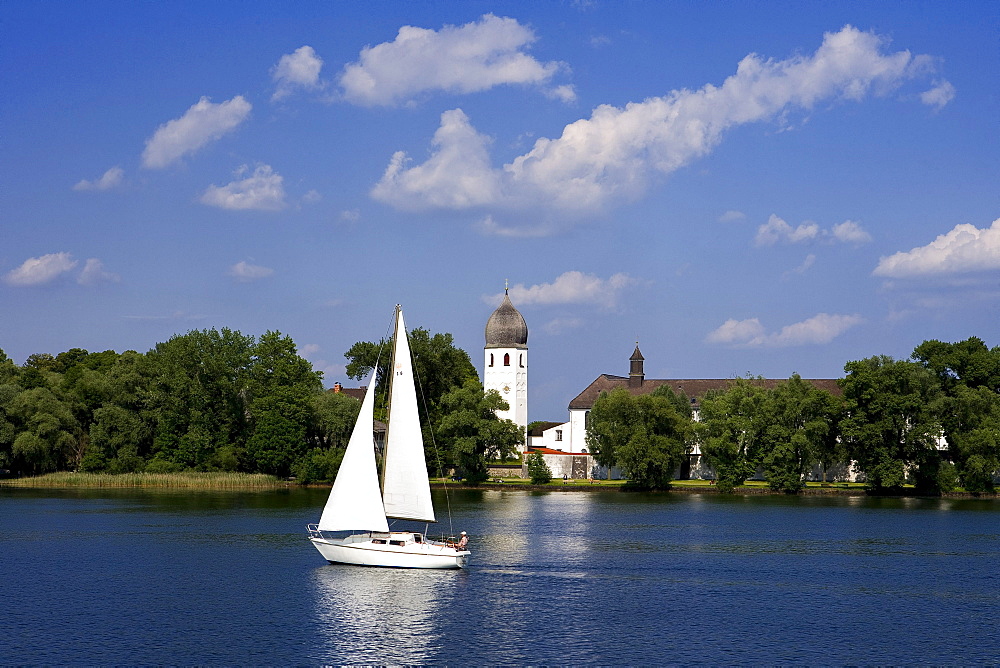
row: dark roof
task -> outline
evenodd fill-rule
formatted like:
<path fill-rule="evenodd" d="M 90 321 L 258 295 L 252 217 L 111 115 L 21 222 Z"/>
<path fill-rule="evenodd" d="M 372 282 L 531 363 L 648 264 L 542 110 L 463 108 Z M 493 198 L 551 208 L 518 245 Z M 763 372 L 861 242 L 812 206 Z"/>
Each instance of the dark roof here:
<path fill-rule="evenodd" d="M 343 394 L 362 402 L 367 391 L 367 387 L 354 388 L 337 387 L 328 389 L 328 392 L 333 393 Z"/>
<path fill-rule="evenodd" d="M 590 409 L 602 392 L 610 392 L 615 389 L 622 388 L 627 390 L 634 396 L 648 394 L 664 385 L 668 385 L 677 393 L 683 393 L 690 398 L 696 400 L 710 390 L 724 390 L 736 379 L 645 379 L 640 387 L 629 387 L 629 378 L 607 374 L 602 374 L 569 403 L 569 409 Z M 842 393 L 836 379 L 802 379 L 820 390 L 826 390 L 839 397 Z M 788 380 L 786 379 L 749 379 L 755 383 L 760 383 L 768 390 Z"/>
<path fill-rule="evenodd" d="M 540 422 L 533 428 L 529 432 L 529 436 L 541 436 L 544 431 L 562 424 L 565 424 L 565 422 L 550 422 L 546 421 L 544 422 Z"/>
<path fill-rule="evenodd" d="M 513 305 L 505 291 L 503 302 L 491 315 L 486 324 L 485 333 L 486 348 L 523 348 L 527 345 L 528 331 L 524 318 Z"/>

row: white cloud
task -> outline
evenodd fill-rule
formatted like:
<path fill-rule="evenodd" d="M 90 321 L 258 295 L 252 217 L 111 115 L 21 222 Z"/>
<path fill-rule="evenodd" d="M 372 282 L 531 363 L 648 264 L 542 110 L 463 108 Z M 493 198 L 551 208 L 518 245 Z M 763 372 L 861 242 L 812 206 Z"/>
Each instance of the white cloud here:
<path fill-rule="evenodd" d="M 432 208 L 462 209 L 494 203 L 501 198 L 500 175 L 491 170 L 487 148 L 489 138 L 477 133 L 471 125 L 467 116 L 459 109 L 443 112 L 440 128 L 436 131 L 432 144 L 437 149 L 432 157 L 422 165 L 406 168 L 408 160 L 403 152 L 397 152 L 393 157 L 381 180 L 372 191 L 372 196 L 406 210 L 416 210 Z"/>
<path fill-rule="evenodd" d="M 933 88 L 920 94 L 921 103 L 941 109 L 954 98 L 956 93 L 953 85 L 947 81 L 940 81 Z"/>
<path fill-rule="evenodd" d="M 182 117 L 167 122 L 159 127 L 146 143 L 146 147 L 142 155 L 143 166 L 147 168 L 163 168 L 233 130 L 248 118 L 252 105 L 241 96 L 236 96 L 230 100 L 217 104 L 211 103 L 207 97 L 202 97 L 199 102 L 188 109 Z"/>
<path fill-rule="evenodd" d="M 881 258 L 872 274 L 892 278 L 906 278 L 980 271 L 1000 271 L 1000 219 L 996 219 L 989 228 L 979 229 L 970 224 L 960 224 L 947 233 L 939 236 L 928 245 Z"/>
<path fill-rule="evenodd" d="M 602 211 L 612 203 L 641 196 L 651 175 L 669 174 L 713 150 L 726 130 L 743 124 L 771 119 L 795 109 L 809 110 L 822 101 L 841 98 L 859 100 L 869 93 L 884 95 L 908 79 L 929 73 L 929 59 L 905 52 L 883 53 L 884 39 L 849 26 L 827 35 L 814 54 L 773 61 L 751 53 L 739 63 L 736 72 L 720 86 L 708 84 L 697 90 L 679 90 L 621 108 L 599 105 L 590 116 L 567 125 L 558 139 L 539 138 L 530 151 L 498 169 L 492 167 L 487 150 L 490 139 L 476 132 L 461 109 L 444 113 L 434 138 L 432 154 L 424 164 L 410 165 L 406 154 L 398 151 L 371 196 L 401 209 L 445 208 L 461 210 L 488 205 L 509 210 L 585 215 Z M 378 90 L 376 78 L 368 82 L 373 92 Z"/>
<path fill-rule="evenodd" d="M 706 339 L 709 343 L 745 343 L 764 335 L 764 329 L 757 318 L 738 321 L 730 318 L 717 329 L 709 333 Z"/>
<path fill-rule="evenodd" d="M 823 344 L 828 343 L 847 330 L 864 321 L 859 315 L 843 315 L 821 313 L 804 321 L 783 327 L 779 332 L 768 337 L 766 344 L 776 347 L 783 347 L 803 345 Z"/>
<path fill-rule="evenodd" d="M 622 290 L 639 282 L 623 273 L 614 274 L 607 279 L 602 279 L 592 274 L 587 274 L 577 271 L 568 271 L 559 276 L 551 283 L 545 283 L 527 287 L 520 283 L 511 287 L 508 292 L 512 301 L 518 305 L 544 304 L 542 305 L 590 303 L 609 308 L 614 307 Z M 502 295 L 483 297 L 487 303 L 499 304 L 502 299 Z"/>
<path fill-rule="evenodd" d="M 790 347 L 794 346 L 826 344 L 847 330 L 864 321 L 859 315 L 842 315 L 821 313 L 804 321 L 783 327 L 779 332 L 768 333 L 757 318 L 738 321 L 734 319 L 727 320 L 722 326 L 707 335 L 706 339 L 708 343 L 726 344 L 742 347 Z"/>
<path fill-rule="evenodd" d="M 794 228 L 785 221 L 773 213 L 767 223 L 758 228 L 754 243 L 758 246 L 769 246 L 783 240 L 788 243 L 796 243 L 813 240 L 819 236 L 820 228 L 816 223 L 809 221 L 805 222 Z"/>
<path fill-rule="evenodd" d="M 251 175 L 223 186 L 211 185 L 199 199 L 204 204 L 230 210 L 261 210 L 276 211 L 285 208 L 285 192 L 283 186 L 283 177 L 273 171 L 270 166 L 262 164 L 256 167 Z M 239 177 L 249 173 L 249 166 L 243 165 L 234 174 Z"/>
<path fill-rule="evenodd" d="M 519 24 L 516 20 L 487 14 L 478 21 L 459 26 L 447 25 L 437 31 L 411 26 L 401 26 L 394 41 L 366 47 L 361 51 L 358 61 L 345 66 L 339 81 L 344 97 L 352 103 L 368 106 L 401 104 L 427 91 L 438 90 L 457 93 L 468 93 L 486 90 L 499 85 L 512 84 L 545 86 L 563 66 L 556 62 L 542 63 L 526 54 L 526 50 L 536 39 L 532 30 Z M 551 95 L 566 100 L 576 99 L 571 87 L 561 86 L 547 92 Z"/>
<path fill-rule="evenodd" d="M 546 96 L 566 103 L 570 103 L 576 100 L 577 97 L 574 86 L 567 84 L 556 87 L 545 92 Z"/>
<path fill-rule="evenodd" d="M 241 261 L 231 266 L 228 273 L 232 277 L 241 282 L 248 282 L 259 279 L 268 277 L 274 274 L 273 269 L 262 266 L 251 264 L 245 261 Z"/>
<path fill-rule="evenodd" d="M 556 318 L 542 325 L 542 330 L 548 334 L 553 336 L 558 335 L 568 330 L 576 329 L 584 325 L 584 321 L 579 318 Z"/>
<path fill-rule="evenodd" d="M 794 227 L 773 213 L 767 222 L 758 228 L 754 243 L 758 246 L 772 246 L 779 242 L 791 244 L 809 242 L 821 239 L 831 240 L 847 243 L 859 244 L 871 241 L 871 237 L 858 222 L 848 220 L 842 223 L 835 225 L 829 230 L 824 230 L 816 223 L 812 221 L 806 221 L 796 227 Z"/>
<path fill-rule="evenodd" d="M 789 272 L 790 273 L 799 274 L 803 274 L 807 271 L 814 265 L 816 258 L 815 254 L 808 254 L 800 265 Z"/>
<path fill-rule="evenodd" d="M 103 191 L 112 189 L 120 185 L 123 181 L 124 171 L 121 167 L 115 166 L 106 171 L 100 178 L 94 181 L 82 180 L 73 186 L 73 190 L 78 191 Z"/>
<path fill-rule="evenodd" d="M 341 211 L 339 216 L 340 220 L 345 222 L 354 223 L 359 221 L 361 217 L 360 209 L 354 208 L 355 209 L 345 210 Z"/>
<path fill-rule="evenodd" d="M 488 215 L 474 225 L 483 235 L 512 238 L 529 238 L 543 236 L 547 234 L 550 230 L 545 227 L 535 226 L 523 226 L 505 225 L 497 222 L 492 215 Z"/>
<path fill-rule="evenodd" d="M 73 260 L 71 254 L 67 252 L 60 252 L 27 259 L 19 267 L 8 272 L 4 277 L 4 281 L 9 285 L 21 287 L 46 284 L 54 280 L 63 274 L 70 271 L 78 265 L 77 261 Z"/>
<path fill-rule="evenodd" d="M 739 211 L 733 210 L 728 210 L 719 217 L 717 221 L 724 223 L 736 222 L 744 220 L 746 217 L 744 213 Z"/>
<path fill-rule="evenodd" d="M 323 87 L 319 77 L 323 62 L 311 46 L 306 45 L 299 48 L 290 54 L 283 55 L 272 69 L 272 78 L 276 84 L 276 89 L 270 100 L 277 101 L 291 94 L 298 88 L 318 90 Z"/>
<path fill-rule="evenodd" d="M 321 351 L 321 346 L 317 344 L 304 344 L 298 348 L 298 354 L 302 356 L 307 357 Z"/>
<path fill-rule="evenodd" d="M 854 221 L 847 220 L 847 221 L 833 226 L 831 232 L 834 238 L 845 243 L 853 243 L 857 244 L 866 243 L 871 241 L 871 235 L 862 228 L 860 224 Z"/>
<path fill-rule="evenodd" d="M 77 279 L 78 284 L 88 286 L 92 286 L 104 283 L 115 283 L 120 281 L 120 275 L 105 270 L 102 261 L 96 258 L 88 258 L 84 267 Z"/>

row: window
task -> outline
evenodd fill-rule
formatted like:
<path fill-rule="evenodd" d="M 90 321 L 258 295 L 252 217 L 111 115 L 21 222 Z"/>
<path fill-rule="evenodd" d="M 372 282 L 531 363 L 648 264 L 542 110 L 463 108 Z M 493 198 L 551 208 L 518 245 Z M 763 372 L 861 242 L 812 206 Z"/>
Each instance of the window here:
<path fill-rule="evenodd" d="M 510 354 L 508 353 L 504 355 L 504 366 L 510 366 Z"/>
<path fill-rule="evenodd" d="M 494 365 L 494 356 L 491 352 L 489 360 L 489 367 L 493 367 Z"/>
<path fill-rule="evenodd" d="M 563 430 L 559 429 L 558 428 L 555 432 L 555 440 L 558 441 L 562 441 L 563 439 Z"/>
<path fill-rule="evenodd" d="M 524 368 L 523 358 L 523 354 L 520 354 L 519 357 L 519 366 L 520 368 Z"/>

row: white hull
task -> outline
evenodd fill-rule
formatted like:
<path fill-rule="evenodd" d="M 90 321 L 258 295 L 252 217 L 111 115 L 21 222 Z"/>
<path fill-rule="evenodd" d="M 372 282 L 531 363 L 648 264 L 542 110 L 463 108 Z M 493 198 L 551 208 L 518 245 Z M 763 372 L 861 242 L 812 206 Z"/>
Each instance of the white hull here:
<path fill-rule="evenodd" d="M 328 562 L 358 565 L 403 568 L 446 569 L 459 569 L 466 566 L 470 552 L 441 543 L 425 541 L 419 542 L 412 540 L 412 534 L 399 535 L 395 534 L 374 534 L 367 533 L 350 535 L 344 538 L 330 538 L 313 535 L 309 539 Z"/>

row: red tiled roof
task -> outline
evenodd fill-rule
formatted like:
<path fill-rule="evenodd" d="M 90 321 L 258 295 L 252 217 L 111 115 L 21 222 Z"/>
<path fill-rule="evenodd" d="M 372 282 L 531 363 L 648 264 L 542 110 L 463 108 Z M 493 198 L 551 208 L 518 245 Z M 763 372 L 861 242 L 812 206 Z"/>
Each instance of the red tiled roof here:
<path fill-rule="evenodd" d="M 549 448 L 539 447 L 531 447 L 527 450 L 528 454 L 536 452 L 546 455 L 564 455 L 583 456 L 590 454 L 586 452 L 566 452 L 561 450 L 557 450 Z"/>

